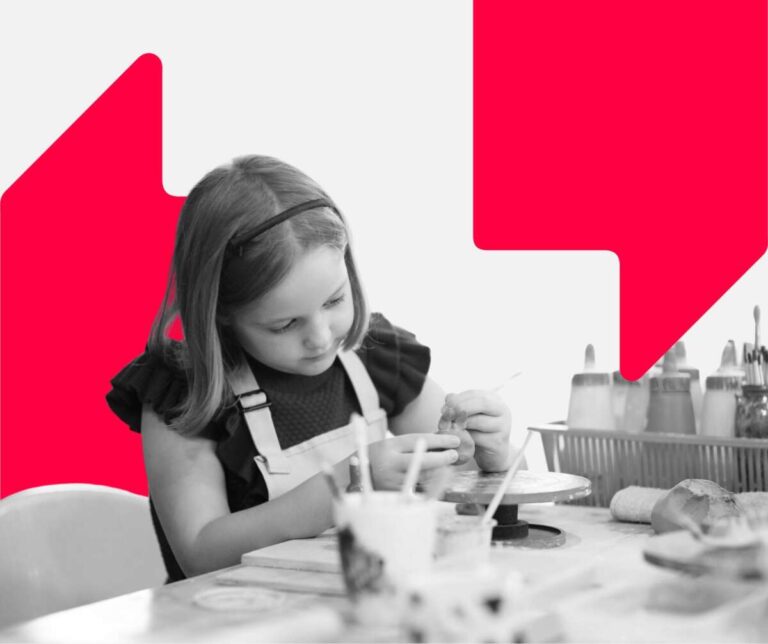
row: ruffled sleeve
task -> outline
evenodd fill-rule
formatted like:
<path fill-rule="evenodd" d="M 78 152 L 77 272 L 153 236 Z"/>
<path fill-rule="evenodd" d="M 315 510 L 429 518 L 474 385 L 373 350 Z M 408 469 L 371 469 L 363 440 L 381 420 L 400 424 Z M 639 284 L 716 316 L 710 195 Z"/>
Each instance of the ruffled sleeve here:
<path fill-rule="evenodd" d="M 379 394 L 380 404 L 389 416 L 396 416 L 403 411 L 406 406 L 420 394 L 427 376 L 431 360 L 430 349 L 417 341 L 415 335 L 391 323 L 381 314 L 373 313 L 371 319 L 368 332 L 357 352 L 367 369 Z"/>
<path fill-rule="evenodd" d="M 113 412 L 134 431 L 139 432 L 141 428 L 142 405 L 147 404 L 168 424 L 175 419 L 175 410 L 188 394 L 187 376 L 173 355 L 178 353 L 179 345 L 167 356 L 146 352 L 127 365 L 111 381 L 112 388 L 106 396 L 107 403 Z M 212 422 L 199 436 L 218 440 L 223 429 L 222 422 Z"/>

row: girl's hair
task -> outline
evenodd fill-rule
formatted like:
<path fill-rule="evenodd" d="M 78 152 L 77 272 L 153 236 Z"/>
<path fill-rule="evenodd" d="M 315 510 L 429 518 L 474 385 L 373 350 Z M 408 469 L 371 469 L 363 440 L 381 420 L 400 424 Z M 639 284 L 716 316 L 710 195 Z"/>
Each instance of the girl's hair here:
<path fill-rule="evenodd" d="M 327 207 L 318 207 L 298 214 L 249 240 L 249 232 L 271 217 L 295 205 L 316 199 L 332 200 L 312 179 L 284 162 L 266 156 L 246 156 L 209 172 L 190 192 L 180 212 L 171 269 L 165 296 L 152 328 L 148 351 L 176 358 L 186 371 L 189 385 L 188 395 L 174 412 L 173 428 L 184 434 L 198 434 L 216 415 L 223 405 L 233 403 L 233 396 L 225 375 L 245 358 L 227 323 L 231 315 L 260 299 L 286 276 L 296 259 L 303 251 L 322 246 L 329 246 L 343 251 L 351 287 L 354 310 L 353 324 L 341 347 L 350 349 L 358 345 L 367 329 L 369 313 L 351 249 L 347 224 L 340 212 Z M 185 336 L 185 346 L 179 356 L 174 351 L 166 332 L 178 314 Z"/>

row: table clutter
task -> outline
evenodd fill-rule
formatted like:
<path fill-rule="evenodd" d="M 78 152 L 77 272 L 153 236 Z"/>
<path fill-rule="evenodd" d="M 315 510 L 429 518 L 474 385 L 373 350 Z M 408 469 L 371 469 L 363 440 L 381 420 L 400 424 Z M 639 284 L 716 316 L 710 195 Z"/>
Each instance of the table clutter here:
<path fill-rule="evenodd" d="M 426 442 L 417 440 L 400 491 L 374 490 L 362 426 L 353 419 L 357 442 L 349 487 L 342 490 L 329 463 L 320 468 L 332 495 L 336 527 L 314 538 L 287 541 L 243 554 L 241 565 L 162 587 L 43 617 L 0 631 L 0 642 L 98 641 L 277 642 L 768 642 L 768 430 L 764 430 L 768 409 L 768 352 L 759 343 L 760 312 L 755 308 L 755 344 L 746 345 L 739 366 L 735 341 L 726 342 L 718 371 L 707 378 L 702 392 L 698 370 L 688 364 L 684 345 L 678 342 L 648 374 L 636 383 L 597 368 L 593 345 L 586 347 L 584 369 L 572 378 L 567 422 L 532 427 L 507 472 L 447 469 L 418 484 Z M 550 472 L 520 470 L 525 450 L 534 434 L 541 437 Z M 475 449 L 463 416 L 449 415 L 444 430 L 462 437 L 462 459 Z"/>
<path fill-rule="evenodd" d="M 410 577 L 404 585 L 398 625 L 367 626 L 357 622 L 339 564 L 334 572 L 312 570 L 316 553 L 333 553 L 339 563 L 338 536 L 333 530 L 313 539 L 298 540 L 270 558 L 268 548 L 248 554 L 240 566 L 42 617 L 0 630 L 0 642 L 249 642 L 356 642 L 481 641 L 570 642 L 760 642 L 768 640 L 768 588 L 762 580 L 725 577 L 711 570 L 652 563 L 654 532 L 649 523 L 621 523 L 605 508 L 557 504 L 522 504 L 520 517 L 531 523 L 557 525 L 566 536 L 561 547 L 544 550 L 490 545 L 485 566 L 475 560 L 435 559 L 429 572 Z M 454 503 L 439 503 L 438 523 L 456 516 Z M 227 591 L 211 607 L 211 590 Z M 253 600 L 258 593 L 265 597 L 268 610 Z M 688 532 L 678 531 L 660 535 L 689 537 Z M 456 614 L 470 607 L 463 620 Z M 473 630 L 477 619 L 482 627 Z"/>
<path fill-rule="evenodd" d="M 541 438 L 548 467 L 552 471 L 582 476 L 591 480 L 592 494 L 578 502 L 606 508 L 618 491 L 632 486 L 667 489 L 686 479 L 706 479 L 736 493 L 768 491 L 768 350 L 760 341 L 760 308 L 753 309 L 754 341 L 744 342 L 739 363 L 736 341 L 728 340 L 723 347 L 720 367 L 705 380 L 706 389 L 702 391 L 698 369 L 690 365 L 684 342 L 678 341 L 649 372 L 636 381 L 626 380 L 617 370 L 611 373 L 597 369 L 594 345 L 586 347 L 584 369 L 572 377 L 567 417 L 565 423 L 552 423 L 531 427 Z"/>
<path fill-rule="evenodd" d="M 760 341 L 760 308 L 756 305 L 753 310 L 754 328 L 754 343 L 743 342 L 742 363 L 738 364 L 735 340 L 728 340 L 723 348 L 720 367 L 706 379 L 706 392 L 702 391 L 699 369 L 689 365 L 685 343 L 679 340 L 647 374 L 635 381 L 626 380 L 617 369 L 611 373 L 597 369 L 595 349 L 592 343 L 586 347 L 583 371 L 573 374 L 566 423 L 573 430 L 600 430 L 637 433 L 646 432 L 726 437 L 768 438 L 768 350 Z"/>
<path fill-rule="evenodd" d="M 532 472 L 522 469 L 504 486 L 504 473 L 486 473 L 474 471 L 458 472 L 443 496 L 444 500 L 460 504 L 457 508 L 459 512 L 482 515 L 494 510 L 493 501 L 499 490 L 505 491 L 497 501 L 493 516 L 497 523 L 493 533 L 494 541 L 509 546 L 532 548 L 545 548 L 556 547 L 564 542 L 564 532 L 555 526 L 533 524 L 518 518 L 520 504 L 566 501 L 587 497 L 590 492 L 590 482 L 587 478 L 556 472 Z"/>

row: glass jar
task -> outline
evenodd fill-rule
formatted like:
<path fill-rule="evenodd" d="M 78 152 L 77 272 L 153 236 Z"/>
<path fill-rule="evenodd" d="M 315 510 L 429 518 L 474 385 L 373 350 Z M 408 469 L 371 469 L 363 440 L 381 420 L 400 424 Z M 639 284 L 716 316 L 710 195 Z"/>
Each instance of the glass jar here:
<path fill-rule="evenodd" d="M 755 385 L 744 385 L 742 389 L 742 395 L 738 396 L 737 401 L 735 421 L 735 431 L 737 437 L 750 438 L 759 438 L 768 439 L 768 387 Z"/>

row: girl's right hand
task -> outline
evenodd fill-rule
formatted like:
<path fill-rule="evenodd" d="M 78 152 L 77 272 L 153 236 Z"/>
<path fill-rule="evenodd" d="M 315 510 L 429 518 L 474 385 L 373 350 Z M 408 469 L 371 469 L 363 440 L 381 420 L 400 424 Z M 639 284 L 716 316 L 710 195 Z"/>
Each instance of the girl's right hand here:
<path fill-rule="evenodd" d="M 465 411 L 457 411 L 452 407 L 444 406 L 441 411 L 441 415 L 438 425 L 438 434 L 452 434 L 457 436 L 460 441 L 456 465 L 462 465 L 474 457 L 475 449 L 475 444 L 474 440 L 467 429 L 467 423 L 468 417 Z"/>
<path fill-rule="evenodd" d="M 417 441 L 421 438 L 426 441 L 427 450 L 422 459 L 420 482 L 428 479 L 432 471 L 456 463 L 460 441 L 456 435 L 448 434 L 415 433 L 396 436 L 373 443 L 368 446 L 372 480 L 375 490 L 400 490 L 411 460 Z"/>

